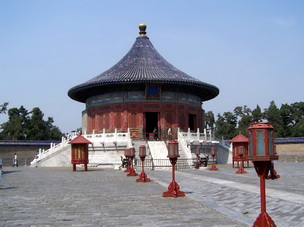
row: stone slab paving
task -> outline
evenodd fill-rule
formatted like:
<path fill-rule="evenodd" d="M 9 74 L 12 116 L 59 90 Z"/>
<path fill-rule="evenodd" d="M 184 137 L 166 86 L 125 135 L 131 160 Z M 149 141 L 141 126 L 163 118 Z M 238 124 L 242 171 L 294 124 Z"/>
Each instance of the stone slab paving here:
<path fill-rule="evenodd" d="M 72 172 L 72 168 L 55 168 L 5 167 L 3 179 L 0 183 L 0 226 L 4 227 L 21 226 L 30 226 L 35 227 L 52 226 L 153 226 L 247 226 L 247 225 L 209 207 L 197 199 L 192 199 L 189 194 L 192 189 L 187 189 L 189 192 L 185 198 L 163 198 L 161 193 L 167 189 L 156 181 L 148 183 L 135 183 L 136 177 L 127 177 L 125 172 L 120 171 L 97 169 L 91 169 L 87 172 L 83 171 Z M 168 170 L 162 178 L 162 172 L 150 171 L 157 178 L 168 182 Z M 184 172 L 197 177 L 200 175 Z M 197 185 L 189 182 L 185 185 Z"/>
<path fill-rule="evenodd" d="M 187 197 L 191 198 L 206 206 L 224 214 L 232 219 L 251 226 L 260 212 L 260 192 L 259 179 L 253 167 L 246 168 L 247 174 L 235 174 L 236 168 L 232 169 L 231 165 L 218 165 L 219 171 L 209 171 L 206 169 L 194 170 L 196 169 L 186 170 L 178 170 L 176 173 L 176 181 L 180 186 L 182 191 L 186 192 Z M 266 180 L 267 208 L 267 212 L 272 218 L 277 226 L 304 226 L 304 178 L 303 174 L 304 166 L 304 162 L 292 163 L 279 162 L 274 166 L 281 178 L 276 180 Z M 163 186 L 167 185 L 171 180 L 171 171 L 149 171 L 148 176 Z"/>

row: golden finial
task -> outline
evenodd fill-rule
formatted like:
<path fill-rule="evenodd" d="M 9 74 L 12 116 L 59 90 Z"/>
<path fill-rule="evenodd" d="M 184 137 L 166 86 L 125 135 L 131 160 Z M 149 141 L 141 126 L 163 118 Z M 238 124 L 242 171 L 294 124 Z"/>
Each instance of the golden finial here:
<path fill-rule="evenodd" d="M 146 36 L 146 26 L 147 28 L 146 24 L 139 24 L 139 28 L 140 32 L 139 31 L 140 36 Z"/>

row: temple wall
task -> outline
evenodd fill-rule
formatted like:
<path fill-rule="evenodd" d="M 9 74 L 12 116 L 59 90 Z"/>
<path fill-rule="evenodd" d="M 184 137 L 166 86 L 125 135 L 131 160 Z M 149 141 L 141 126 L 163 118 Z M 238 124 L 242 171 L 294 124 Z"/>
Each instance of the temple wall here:
<path fill-rule="evenodd" d="M 83 125 L 86 130 L 86 133 L 92 133 L 93 129 L 96 133 L 101 132 L 104 128 L 107 131 L 112 131 L 115 129 L 122 131 L 126 131 L 129 127 L 134 138 L 141 139 L 145 138 L 144 133 L 150 133 L 153 131 L 147 131 L 146 128 L 147 122 L 146 113 L 158 113 L 157 125 L 159 138 L 163 139 L 167 139 L 167 131 L 169 127 L 172 128 L 174 138 L 176 138 L 177 128 L 187 131 L 189 127 L 195 130 L 198 128 L 203 129 L 203 112 L 200 99 L 196 96 L 177 92 L 163 92 L 160 100 L 144 100 L 144 92 L 114 92 L 106 94 L 92 97 L 88 99 L 86 105 L 87 107 L 86 112 L 88 117 L 84 118 Z"/>

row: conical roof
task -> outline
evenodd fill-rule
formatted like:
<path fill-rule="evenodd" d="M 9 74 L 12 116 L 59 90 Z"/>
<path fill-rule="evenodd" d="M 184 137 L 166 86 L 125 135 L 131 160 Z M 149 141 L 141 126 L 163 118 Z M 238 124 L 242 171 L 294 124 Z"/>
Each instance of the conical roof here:
<path fill-rule="evenodd" d="M 249 142 L 249 139 L 245 136 L 240 133 L 239 134 L 229 141 L 230 142 L 234 143 L 239 142 Z"/>
<path fill-rule="evenodd" d="M 92 144 L 92 142 L 91 142 L 82 136 L 80 135 L 78 136 L 69 142 L 69 144 Z"/>
<path fill-rule="evenodd" d="M 137 86 L 148 84 L 160 84 L 163 86 L 170 86 L 168 87 L 176 86 L 176 89 L 187 91 L 190 93 L 194 93 L 200 97 L 204 101 L 214 98 L 219 94 L 219 89 L 213 85 L 205 83 L 188 75 L 174 67 L 161 56 L 154 47 L 147 36 L 145 30 L 147 26 L 142 24 L 138 27 L 140 28 L 139 37 L 137 37 L 135 42 L 127 54 L 116 64 L 108 70 L 82 84 L 79 85 L 72 88 L 68 91 L 68 95 L 73 99 L 84 103 L 86 99 L 94 95 L 102 94 L 108 90 L 112 91 L 114 89 L 121 90 L 122 85 L 124 89 L 130 85 L 133 89 Z"/>

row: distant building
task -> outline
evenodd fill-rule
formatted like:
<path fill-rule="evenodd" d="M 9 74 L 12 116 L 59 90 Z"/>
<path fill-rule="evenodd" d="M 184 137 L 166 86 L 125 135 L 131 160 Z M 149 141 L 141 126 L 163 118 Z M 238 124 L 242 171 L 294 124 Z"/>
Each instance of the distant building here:
<path fill-rule="evenodd" d="M 167 131 L 171 127 L 173 138 L 176 138 L 177 128 L 179 128 L 183 131 L 189 130 L 203 130 L 204 124 L 204 111 L 202 108 L 202 103 L 215 97 L 220 93 L 217 87 L 194 78 L 179 70 L 165 60 L 155 49 L 146 34 L 146 25 L 141 23 L 139 35 L 130 50 L 118 63 L 108 70 L 82 84 L 72 87 L 68 92 L 69 97 L 75 100 L 86 104 L 86 108 L 83 112 L 83 118 L 82 127 L 84 133 L 101 132 L 104 128 L 107 132 L 115 129 L 126 132 L 129 127 L 132 139 L 145 139 L 154 132 L 157 139 L 167 139 L 168 135 Z"/>

